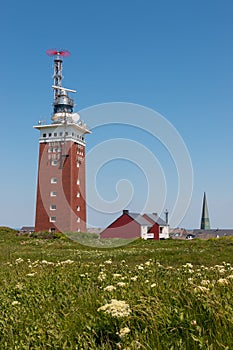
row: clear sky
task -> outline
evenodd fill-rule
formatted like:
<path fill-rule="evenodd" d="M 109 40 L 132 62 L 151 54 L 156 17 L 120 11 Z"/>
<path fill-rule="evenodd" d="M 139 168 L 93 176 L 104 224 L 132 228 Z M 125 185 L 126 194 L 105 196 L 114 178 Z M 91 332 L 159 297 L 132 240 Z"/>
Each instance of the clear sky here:
<path fill-rule="evenodd" d="M 85 110 L 94 105 L 113 102 L 133 103 L 144 106 L 160 113 L 176 130 L 185 143 L 191 158 L 193 170 L 193 187 L 191 203 L 183 220 L 176 224 L 181 227 L 199 228 L 203 193 L 206 190 L 211 224 L 213 228 L 233 228 L 233 187 L 232 183 L 233 163 L 232 159 L 233 141 L 233 0 L 227 0 L 110 0 L 88 1 L 71 0 L 66 2 L 58 0 L 22 1 L 10 0 L 2 2 L 0 16 L 1 49 L 0 82 L 1 120 L 1 178 L 0 225 L 15 227 L 34 224 L 38 147 L 38 132 L 31 127 L 40 119 L 50 120 L 52 109 L 52 59 L 44 53 L 49 48 L 66 48 L 72 55 L 64 61 L 64 86 L 79 90 L 75 97 L 76 110 Z M 92 173 L 91 152 L 97 145 L 113 152 L 112 161 L 102 163 L 102 167 L 96 175 L 96 187 L 102 198 L 108 201 L 116 200 L 116 186 L 122 178 L 131 183 L 132 191 L 121 181 L 123 192 L 129 195 L 127 206 L 134 211 L 141 211 L 148 191 L 147 182 L 149 176 L 154 175 L 154 183 L 149 188 L 154 197 L 154 204 L 149 209 L 163 213 L 166 208 L 172 213 L 176 199 L 180 175 L 175 166 L 171 154 L 161 142 L 135 126 L 138 117 L 131 115 L 132 125 L 113 125 L 114 117 L 110 117 L 111 124 L 94 128 L 93 133 L 87 137 L 87 151 L 90 155 L 87 165 L 87 184 L 88 202 L 93 202 L 91 189 Z M 146 155 L 152 153 L 159 162 L 148 171 L 148 163 L 141 168 L 133 158 L 133 150 L 127 159 L 115 152 L 128 140 L 132 140 L 127 150 L 136 142 L 135 151 L 140 159 L 146 159 Z M 113 214 L 105 216 L 88 207 L 88 220 L 90 225 L 103 226 L 118 215 L 118 208 L 109 209 Z M 156 118 L 150 121 L 156 129 Z M 186 172 L 185 163 L 182 172 Z M 97 119 L 93 125 L 98 125 Z M 111 140 L 110 144 L 103 142 Z M 144 155 L 142 147 L 146 149 Z"/>

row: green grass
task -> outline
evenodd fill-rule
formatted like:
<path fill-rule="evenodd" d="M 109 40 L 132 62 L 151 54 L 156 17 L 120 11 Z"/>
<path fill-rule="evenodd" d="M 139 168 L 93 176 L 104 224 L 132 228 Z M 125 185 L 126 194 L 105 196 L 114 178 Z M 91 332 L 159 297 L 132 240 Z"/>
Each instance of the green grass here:
<path fill-rule="evenodd" d="M 74 237 L 76 241 L 70 240 L 67 236 L 59 235 L 53 239 L 42 239 L 43 234 L 36 237 L 17 236 L 16 232 L 7 228 L 0 228 L 0 349 L 114 349 L 144 349 L 148 350 L 207 349 L 211 350 L 226 349 L 233 350 L 233 238 L 227 237 L 222 239 L 182 241 L 177 240 L 157 241 L 148 241 L 136 240 L 126 245 L 115 247 L 120 241 L 105 241 L 101 243 L 95 235 L 86 237 L 82 234 Z"/>

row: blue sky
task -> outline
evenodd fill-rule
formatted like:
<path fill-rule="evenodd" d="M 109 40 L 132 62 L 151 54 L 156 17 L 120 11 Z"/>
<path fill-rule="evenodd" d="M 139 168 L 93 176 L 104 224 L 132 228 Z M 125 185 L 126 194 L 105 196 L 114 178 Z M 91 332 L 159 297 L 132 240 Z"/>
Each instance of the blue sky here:
<path fill-rule="evenodd" d="M 233 188 L 232 184 L 233 114 L 233 0 L 154 0 L 82 1 L 72 0 L 68 2 L 48 0 L 35 2 L 10 0 L 1 4 L 0 25 L 2 53 L 0 70 L 1 116 L 1 180 L 0 225 L 15 227 L 34 224 L 38 147 L 38 132 L 32 128 L 40 118 L 50 120 L 52 97 L 52 61 L 44 52 L 50 48 L 66 48 L 73 54 L 64 61 L 64 86 L 78 90 L 75 100 L 77 104 L 76 110 L 84 110 L 94 105 L 112 102 L 136 103 L 157 111 L 173 125 L 184 140 L 192 161 L 194 177 L 193 195 L 189 209 L 179 225 L 190 228 L 199 227 L 203 192 L 206 191 L 210 217 L 212 227 L 233 228 Z M 173 162 L 165 147 L 158 140 L 152 139 L 141 130 L 130 127 L 109 125 L 95 130 L 87 139 L 87 151 L 106 140 L 124 137 L 138 142 L 156 155 L 165 175 L 167 192 L 164 200 L 155 198 L 154 212 L 168 208 L 171 213 L 175 202 L 178 183 L 177 176 Z M 116 196 L 116 182 L 126 177 L 134 185 L 134 196 L 128 207 L 139 212 L 147 190 L 142 171 L 135 165 L 123 160 L 117 159 L 111 163 L 104 165 L 98 174 L 96 186 L 102 197 L 111 200 Z M 88 209 L 88 219 L 91 225 L 102 226 L 115 217 L 116 213 L 110 217 Z M 87 164 L 87 174 L 92 172 L 91 164 Z M 154 177 L 160 179 L 161 172 Z"/>

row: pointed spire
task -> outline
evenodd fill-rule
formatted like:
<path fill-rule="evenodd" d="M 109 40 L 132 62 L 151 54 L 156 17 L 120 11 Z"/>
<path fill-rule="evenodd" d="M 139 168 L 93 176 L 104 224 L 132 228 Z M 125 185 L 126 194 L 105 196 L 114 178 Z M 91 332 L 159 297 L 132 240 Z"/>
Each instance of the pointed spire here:
<path fill-rule="evenodd" d="M 206 193 L 204 192 L 203 202 L 202 213 L 201 222 L 201 226 L 200 228 L 204 230 L 206 230 L 210 229 L 210 224 L 208 210 L 206 197 Z"/>

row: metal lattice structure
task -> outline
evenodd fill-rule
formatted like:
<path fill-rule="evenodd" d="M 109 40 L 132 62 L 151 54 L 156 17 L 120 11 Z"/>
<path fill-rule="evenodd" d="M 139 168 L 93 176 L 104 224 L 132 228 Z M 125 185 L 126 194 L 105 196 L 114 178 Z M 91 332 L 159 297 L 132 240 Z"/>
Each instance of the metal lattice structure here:
<path fill-rule="evenodd" d="M 73 111 L 74 101 L 68 96 L 68 92 L 76 92 L 75 90 L 67 89 L 62 86 L 62 81 L 63 77 L 62 73 L 63 65 L 62 66 L 63 61 L 63 57 L 68 57 L 70 54 L 70 52 L 66 50 L 61 50 L 51 49 L 46 51 L 47 55 L 55 57 L 54 58 L 54 76 L 53 74 L 54 82 L 53 86 L 54 92 L 54 103 L 53 101 L 54 109 L 54 114 L 61 113 L 72 113 Z"/>

